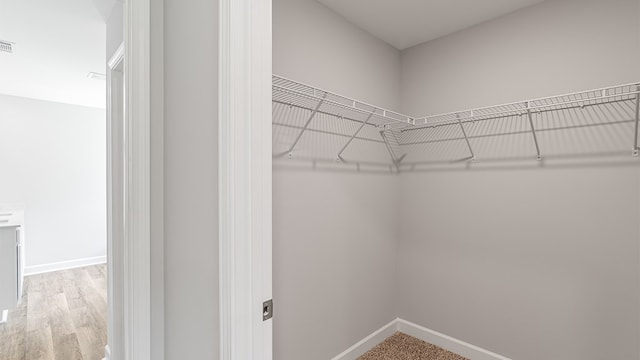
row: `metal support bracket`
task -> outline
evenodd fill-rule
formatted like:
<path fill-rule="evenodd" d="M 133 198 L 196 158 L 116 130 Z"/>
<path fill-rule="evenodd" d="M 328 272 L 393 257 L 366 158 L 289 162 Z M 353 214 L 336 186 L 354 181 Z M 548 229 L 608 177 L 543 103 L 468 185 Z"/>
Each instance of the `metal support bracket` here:
<path fill-rule="evenodd" d="M 344 163 L 344 160 L 341 155 L 356 137 L 364 127 L 366 125 L 367 125 L 370 120 L 376 111 L 377 109 L 372 111 L 366 119 L 360 126 L 338 153 L 337 158 L 339 161 L 343 161 Z"/>
<path fill-rule="evenodd" d="M 402 156 L 398 159 L 395 155 L 392 148 L 387 139 L 384 131 L 380 131 L 381 138 L 382 138 L 386 146 L 392 160 L 393 164 L 396 168 L 397 171 L 400 172 L 400 170 L 399 166 L 401 161 L 405 158 L 406 154 Z"/>
<path fill-rule="evenodd" d="M 638 135 L 640 128 L 639 129 L 640 119 L 640 86 L 637 87 L 638 94 L 636 94 L 636 105 L 635 122 L 634 145 L 632 156 L 636 157 L 640 156 L 640 149 Z"/>
<path fill-rule="evenodd" d="M 537 155 L 537 160 L 540 161 L 542 160 L 542 157 L 538 141 L 536 132 L 533 121 L 533 117 L 531 111 L 529 102 L 525 102 L 525 106 L 527 110 L 527 114 L 532 133 L 536 149 Z"/>
<path fill-rule="evenodd" d="M 477 161 L 476 157 L 472 148 L 468 137 L 465 129 L 460 118 L 460 114 L 456 114 L 456 118 L 464 136 L 468 149 L 471 155 L 471 159 L 472 163 Z"/>
<path fill-rule="evenodd" d="M 288 151 L 288 158 L 292 158 L 294 150 L 304 133 L 308 128 L 311 122 L 314 118 L 318 112 L 319 109 L 322 105 L 327 96 L 327 93 L 325 93 L 322 98 L 322 99 L 316 106 L 309 117 L 304 126 L 301 132 L 299 133 L 297 137 Z"/>

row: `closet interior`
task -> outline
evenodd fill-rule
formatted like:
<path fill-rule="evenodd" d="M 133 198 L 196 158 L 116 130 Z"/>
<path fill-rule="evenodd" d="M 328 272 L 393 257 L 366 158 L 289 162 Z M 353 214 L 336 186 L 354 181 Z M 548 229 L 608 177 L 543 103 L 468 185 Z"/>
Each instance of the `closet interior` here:
<path fill-rule="evenodd" d="M 274 359 L 281 360 L 355 360 L 398 330 L 469 359 L 635 359 L 640 357 L 640 187 L 639 127 L 640 113 L 640 4 L 637 0 L 555 0 L 521 1 L 521 7 L 410 46 L 393 45 L 378 36 L 388 25 L 371 30 L 367 17 L 394 24 L 402 10 L 384 16 L 384 1 L 274 0 L 272 101 L 273 165 Z M 436 15 L 452 18 L 467 2 L 445 5 L 399 1 L 397 7 L 432 9 Z M 496 1 L 486 1 L 486 7 L 498 6 Z"/>

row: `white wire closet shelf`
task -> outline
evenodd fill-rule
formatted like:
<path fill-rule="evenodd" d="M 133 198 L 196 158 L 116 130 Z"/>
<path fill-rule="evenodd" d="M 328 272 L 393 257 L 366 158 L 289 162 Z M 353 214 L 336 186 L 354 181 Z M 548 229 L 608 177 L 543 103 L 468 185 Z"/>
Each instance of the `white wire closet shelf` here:
<path fill-rule="evenodd" d="M 557 157 L 574 156 L 629 154 L 637 157 L 639 150 L 638 137 L 640 114 L 640 82 L 562 95 L 424 117 L 413 117 L 274 75 L 272 79 L 273 131 L 273 157 L 384 167 L 392 171 L 409 170 L 421 165 L 484 161 L 534 159 L 541 160 L 548 155 Z"/>

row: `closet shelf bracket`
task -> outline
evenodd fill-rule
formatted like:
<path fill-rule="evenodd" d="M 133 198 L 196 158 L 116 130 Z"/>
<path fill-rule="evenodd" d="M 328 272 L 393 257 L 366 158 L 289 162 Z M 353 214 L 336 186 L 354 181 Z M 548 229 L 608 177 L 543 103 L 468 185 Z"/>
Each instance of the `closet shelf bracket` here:
<path fill-rule="evenodd" d="M 471 156 L 471 161 L 476 163 L 477 159 L 470 143 L 468 136 L 460 118 L 460 114 L 456 114 L 456 118 L 463 134 L 469 151 Z"/>
<path fill-rule="evenodd" d="M 640 127 L 639 129 L 640 119 L 640 86 L 638 86 L 637 89 L 636 99 L 635 120 L 634 144 L 633 152 L 632 156 L 636 157 L 640 156 L 639 135 Z"/>
<path fill-rule="evenodd" d="M 393 165 L 399 173 L 400 171 L 400 164 L 403 160 L 405 158 L 406 154 L 401 156 L 400 158 L 397 158 L 390 143 L 385 134 L 385 131 L 380 131 L 380 135 L 383 140 L 389 154 L 391 158 Z"/>
<path fill-rule="evenodd" d="M 530 105 L 529 101 L 524 103 L 526 109 L 528 118 L 532 133 L 534 142 L 535 144 L 537 155 L 537 160 L 540 161 L 542 160 L 542 157 L 539 145 L 535 128 L 531 111 Z"/>
<path fill-rule="evenodd" d="M 362 123 L 356 131 L 349 139 L 339 152 L 337 156 L 337 160 L 340 161 L 345 162 L 345 161 L 342 157 L 343 153 L 346 149 L 356 137 L 364 127 L 366 125 L 367 125 L 377 110 L 378 109 L 374 109 L 368 116 L 364 122 L 362 122 Z"/>
<path fill-rule="evenodd" d="M 303 128 L 289 149 L 288 154 L 288 158 L 292 159 L 293 155 L 293 152 L 298 143 L 305 132 L 308 128 L 311 122 L 314 118 L 327 97 L 327 93 L 325 92 L 322 98 L 318 103 L 310 115 L 305 124 Z M 315 95 L 315 91 L 314 89 L 314 93 Z"/>

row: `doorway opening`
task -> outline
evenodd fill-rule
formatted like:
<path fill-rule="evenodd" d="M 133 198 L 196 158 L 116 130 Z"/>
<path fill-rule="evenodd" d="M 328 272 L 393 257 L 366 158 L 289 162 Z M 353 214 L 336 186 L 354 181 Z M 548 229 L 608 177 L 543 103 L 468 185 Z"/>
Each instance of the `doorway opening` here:
<path fill-rule="evenodd" d="M 113 257 L 108 250 L 108 236 L 113 232 L 108 224 L 110 182 L 107 164 L 112 148 L 108 140 L 107 63 L 123 40 L 125 3 L 118 0 L 66 0 L 61 2 L 0 0 L 0 39 L 2 43 L 0 55 L 0 146 L 2 173 L 0 180 L 0 309 L 0 359 L 32 359 L 98 360 L 109 356 L 110 329 L 114 316 L 108 315 L 113 305 L 108 287 Z M 124 114 L 124 101 L 119 101 L 119 114 Z M 125 99 L 121 88 L 119 99 Z M 124 72 L 122 64 L 116 71 Z M 118 254 L 116 263 L 123 258 Z"/>

